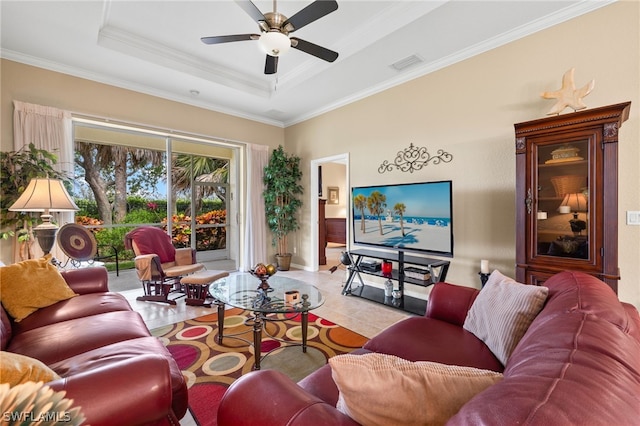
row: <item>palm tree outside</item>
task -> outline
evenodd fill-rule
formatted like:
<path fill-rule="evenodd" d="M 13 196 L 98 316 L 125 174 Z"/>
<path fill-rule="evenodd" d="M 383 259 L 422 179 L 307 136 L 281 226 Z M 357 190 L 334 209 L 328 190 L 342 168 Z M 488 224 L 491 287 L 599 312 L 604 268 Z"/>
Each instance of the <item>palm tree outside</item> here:
<path fill-rule="evenodd" d="M 212 185 L 207 185 L 192 187 L 192 182 L 224 184 L 228 183 L 229 164 L 228 160 L 184 154 L 176 154 L 173 159 L 171 172 L 172 174 L 172 186 L 174 204 L 171 211 L 176 214 L 176 207 L 175 202 L 179 193 L 186 194 L 191 190 L 196 191 L 195 204 L 184 214 L 191 215 L 202 210 L 202 202 L 204 198 L 214 195 L 226 205 L 226 191 L 224 186 Z"/>
<path fill-rule="evenodd" d="M 149 185 L 164 173 L 165 152 L 119 145 L 109 145 L 92 143 L 76 140 L 75 157 L 75 164 L 84 172 L 82 177 L 90 188 L 96 203 L 100 219 L 107 225 L 122 222 L 127 214 L 127 195 L 132 192 L 132 185 Z M 137 180 L 133 177 L 135 173 L 139 173 Z"/>

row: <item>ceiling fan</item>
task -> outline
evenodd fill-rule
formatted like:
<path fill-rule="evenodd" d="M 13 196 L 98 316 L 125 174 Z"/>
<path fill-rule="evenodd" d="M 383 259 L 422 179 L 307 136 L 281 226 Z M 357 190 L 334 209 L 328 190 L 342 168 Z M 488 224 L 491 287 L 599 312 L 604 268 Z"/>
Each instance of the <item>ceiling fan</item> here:
<path fill-rule="evenodd" d="M 329 62 L 333 62 L 338 58 L 338 53 L 320 46 L 296 37 L 289 37 L 289 34 L 315 21 L 336 10 L 339 6 L 335 0 L 316 0 L 289 18 L 277 12 L 276 0 L 273 0 L 273 12 L 264 14 L 249 0 L 235 0 L 240 7 L 258 23 L 261 34 L 248 34 L 202 37 L 202 42 L 206 44 L 214 44 L 250 40 L 258 40 L 263 50 L 267 53 L 264 74 L 276 74 L 279 56 L 285 53 L 292 47 Z"/>

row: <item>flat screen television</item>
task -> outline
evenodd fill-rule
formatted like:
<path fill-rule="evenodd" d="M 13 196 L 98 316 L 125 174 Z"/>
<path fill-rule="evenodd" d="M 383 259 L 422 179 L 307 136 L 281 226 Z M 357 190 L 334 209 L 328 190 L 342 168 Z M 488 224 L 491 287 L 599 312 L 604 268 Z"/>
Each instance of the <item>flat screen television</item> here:
<path fill-rule="evenodd" d="M 438 181 L 432 182 L 356 187 L 352 187 L 352 221 L 354 244 L 390 248 L 452 257 L 454 244 L 453 229 L 452 181 Z"/>

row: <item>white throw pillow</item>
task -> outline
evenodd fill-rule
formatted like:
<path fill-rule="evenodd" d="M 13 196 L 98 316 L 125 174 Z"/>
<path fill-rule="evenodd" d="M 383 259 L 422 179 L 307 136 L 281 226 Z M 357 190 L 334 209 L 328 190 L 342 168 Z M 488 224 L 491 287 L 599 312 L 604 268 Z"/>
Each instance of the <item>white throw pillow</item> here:
<path fill-rule="evenodd" d="M 467 315 L 463 327 L 482 340 L 497 358 L 505 365 L 516 346 L 526 332 L 531 323 L 542 309 L 548 294 L 548 287 L 521 284 L 495 270 L 490 276 L 486 284 L 478 295 Z"/>
<path fill-rule="evenodd" d="M 502 379 L 502 373 L 468 367 L 447 365 L 434 362 L 413 362 L 391 355 L 370 353 L 362 355 L 340 355 L 328 359 L 332 369 L 332 376 L 340 392 L 336 408 L 360 424 L 369 426 L 386 425 L 392 426 L 431 425 L 443 425 L 460 410 L 462 406 L 474 396 Z"/>

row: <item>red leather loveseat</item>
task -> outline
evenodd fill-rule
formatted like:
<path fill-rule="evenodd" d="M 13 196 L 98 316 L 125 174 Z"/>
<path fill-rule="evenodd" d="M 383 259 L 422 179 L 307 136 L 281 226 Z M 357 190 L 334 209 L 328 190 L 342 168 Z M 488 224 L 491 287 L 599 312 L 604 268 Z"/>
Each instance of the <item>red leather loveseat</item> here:
<path fill-rule="evenodd" d="M 545 305 L 535 318 L 503 367 L 481 340 L 463 328 L 466 315 L 480 291 L 471 288 L 442 283 L 436 284 L 430 296 L 426 316 L 410 318 L 393 325 L 368 342 L 357 353 L 375 352 L 396 355 L 410 361 L 428 361 L 474 367 L 503 372 L 503 379 L 474 396 L 448 421 L 448 425 L 606 425 L 635 425 L 640 420 L 640 318 L 636 309 L 630 305 L 619 302 L 613 291 L 600 280 L 582 273 L 563 272 L 546 281 L 549 292 Z M 223 397 L 218 412 L 218 425 L 353 425 L 358 424 L 335 408 L 339 392 L 332 378 L 330 365 L 326 365 L 297 384 L 278 371 L 266 370 L 249 373 L 232 384 Z M 389 400 L 395 397 L 394 389 L 388 389 Z"/>
<path fill-rule="evenodd" d="M 40 360 L 62 378 L 46 383 L 51 389 L 66 391 L 66 397 L 74 400 L 74 406 L 80 406 L 85 418 L 85 424 L 100 425 L 178 424 L 178 419 L 185 415 L 188 403 L 186 383 L 175 361 L 160 341 L 151 335 L 139 314 L 133 311 L 123 295 L 108 291 L 108 275 L 106 269 L 97 267 L 62 272 L 62 276 L 77 296 L 38 310 L 19 322 L 15 322 L 1 307 L 1 349 Z"/>

